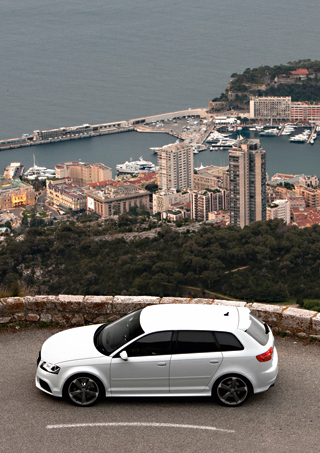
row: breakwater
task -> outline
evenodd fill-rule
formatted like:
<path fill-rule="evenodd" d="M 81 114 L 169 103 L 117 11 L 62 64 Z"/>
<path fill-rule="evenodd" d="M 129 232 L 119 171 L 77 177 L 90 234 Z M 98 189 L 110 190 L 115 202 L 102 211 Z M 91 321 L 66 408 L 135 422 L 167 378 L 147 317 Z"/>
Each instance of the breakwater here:
<path fill-rule="evenodd" d="M 312 337 L 320 339 L 320 313 L 291 307 L 254 303 L 248 303 L 240 301 L 231 301 L 214 299 L 165 297 L 165 298 L 146 296 L 91 296 L 69 295 L 53 296 L 13 297 L 0 299 L 0 326 L 14 326 L 19 323 L 35 325 L 54 324 L 65 326 L 77 326 L 89 324 L 110 322 L 129 312 L 149 305 L 173 303 L 194 304 L 212 304 L 241 307 L 248 307 L 252 313 L 268 324 L 273 330 L 303 337 Z"/>
<path fill-rule="evenodd" d="M 108 123 L 94 124 L 96 125 L 85 124 L 78 126 L 74 126 L 62 127 L 54 129 L 44 130 L 34 130 L 32 134 L 23 134 L 22 137 L 4 140 L 0 140 L 0 150 L 5 150 L 21 148 L 39 145 L 48 144 L 80 139 L 87 139 L 96 137 L 106 135 L 128 132 L 136 130 L 140 132 L 151 132 L 141 128 L 142 125 L 160 121 L 172 120 L 176 118 L 181 118 L 189 116 L 202 117 L 206 116 L 206 109 L 189 109 L 186 110 L 167 113 L 146 117 Z M 164 131 L 172 135 L 179 136 L 171 131 Z"/>

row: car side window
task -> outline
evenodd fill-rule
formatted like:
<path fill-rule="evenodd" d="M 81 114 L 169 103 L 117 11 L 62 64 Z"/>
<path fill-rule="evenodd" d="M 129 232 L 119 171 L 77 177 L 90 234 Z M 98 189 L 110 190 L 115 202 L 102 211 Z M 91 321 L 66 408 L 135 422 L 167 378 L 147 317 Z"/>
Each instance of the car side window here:
<path fill-rule="evenodd" d="M 214 352 L 218 351 L 217 345 L 214 339 L 213 333 L 209 331 L 179 331 L 178 334 L 175 351 L 176 354 L 186 354 L 199 353 Z"/>
<path fill-rule="evenodd" d="M 236 336 L 231 333 L 227 332 L 215 332 L 215 335 L 220 347 L 221 352 L 222 351 L 230 351 L 243 350 L 244 348 L 242 344 L 240 342 L 236 337 Z"/>
<path fill-rule="evenodd" d="M 132 343 L 127 347 L 125 349 L 129 357 L 149 356 L 158 355 L 165 355 L 171 353 L 171 345 L 172 331 L 165 331 L 161 332 L 154 333 L 147 335 Z"/>

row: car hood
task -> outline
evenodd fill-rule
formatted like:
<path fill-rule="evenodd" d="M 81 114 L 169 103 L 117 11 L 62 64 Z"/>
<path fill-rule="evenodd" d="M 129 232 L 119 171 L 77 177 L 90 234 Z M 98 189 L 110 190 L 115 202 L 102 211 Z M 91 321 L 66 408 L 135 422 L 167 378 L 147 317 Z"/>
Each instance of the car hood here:
<path fill-rule="evenodd" d="M 41 360 L 56 364 L 62 362 L 82 359 L 104 357 L 96 348 L 94 344 L 94 333 L 100 325 L 93 325 L 91 326 L 80 327 L 60 332 L 50 337 L 43 345 L 41 351 Z"/>

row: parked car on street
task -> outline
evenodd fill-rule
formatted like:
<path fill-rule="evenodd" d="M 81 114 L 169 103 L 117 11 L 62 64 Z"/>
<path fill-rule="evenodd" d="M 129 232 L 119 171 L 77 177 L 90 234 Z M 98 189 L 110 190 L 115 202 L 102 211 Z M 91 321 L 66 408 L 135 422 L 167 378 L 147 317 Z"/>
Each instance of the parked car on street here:
<path fill-rule="evenodd" d="M 248 308 L 217 305 L 187 304 L 161 304 L 150 306 L 134 311 L 111 323 L 81 327 L 65 330 L 50 337 L 43 345 L 39 355 L 36 376 L 36 387 L 53 396 L 66 398 L 72 403 L 79 406 L 90 406 L 105 397 L 134 396 L 211 396 L 220 403 L 227 406 L 238 406 L 245 402 L 250 395 L 268 390 L 275 382 L 278 371 L 278 357 L 273 335 L 268 325 L 257 319 Z"/>

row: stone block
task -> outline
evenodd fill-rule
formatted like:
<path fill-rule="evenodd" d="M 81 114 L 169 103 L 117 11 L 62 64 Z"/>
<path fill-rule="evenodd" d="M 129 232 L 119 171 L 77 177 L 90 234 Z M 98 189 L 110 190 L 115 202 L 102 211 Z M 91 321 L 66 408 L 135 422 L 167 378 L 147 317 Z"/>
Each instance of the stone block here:
<path fill-rule="evenodd" d="M 86 312 L 86 313 L 103 314 L 112 314 L 113 306 L 113 297 L 111 296 L 86 296 L 84 300 L 83 306 Z"/>
<path fill-rule="evenodd" d="M 0 317 L 0 324 L 5 324 L 9 323 L 12 319 L 11 315 L 10 317 Z"/>
<path fill-rule="evenodd" d="M 7 313 L 7 311 L 5 303 L 1 300 L 0 301 L 0 317 L 3 316 L 5 316 Z"/>
<path fill-rule="evenodd" d="M 113 300 L 113 314 L 117 314 L 120 315 L 125 314 L 137 309 L 145 307 L 149 305 L 154 305 L 160 303 L 160 297 L 144 296 L 115 296 Z"/>
<path fill-rule="evenodd" d="M 40 322 L 44 322 L 48 323 L 52 322 L 52 315 L 48 313 L 42 313 L 40 316 Z"/>
<path fill-rule="evenodd" d="M 320 313 L 317 313 L 313 318 L 312 316 L 311 325 L 312 331 L 316 334 L 320 335 Z"/>
<path fill-rule="evenodd" d="M 71 325 L 71 321 L 73 317 L 73 314 L 71 313 L 58 313 L 60 314 L 55 314 L 52 316 L 52 320 L 54 323 L 58 323 L 63 326 L 66 326 Z"/>
<path fill-rule="evenodd" d="M 214 299 L 197 298 L 193 298 L 195 299 L 190 299 L 190 304 L 201 304 L 210 305 L 214 303 Z"/>
<path fill-rule="evenodd" d="M 309 333 L 311 329 L 312 325 L 312 319 L 318 312 L 290 307 L 283 311 L 282 316 L 282 327 L 288 329 L 292 332 L 297 333 L 303 331 Z"/>
<path fill-rule="evenodd" d="M 245 302 L 238 301 L 222 300 L 215 299 L 214 302 L 215 304 L 220 305 L 230 306 L 237 307 L 246 307 L 247 303 Z"/>
<path fill-rule="evenodd" d="M 247 304 L 247 308 L 249 308 L 254 315 L 264 322 L 265 322 L 271 326 L 277 325 L 281 324 L 282 317 L 282 313 L 285 307 L 274 305 L 255 303 Z"/>
<path fill-rule="evenodd" d="M 25 303 L 24 298 L 18 297 L 8 297 L 10 298 L 6 298 L 2 299 L 2 300 L 6 307 L 7 311 L 11 312 L 11 313 L 24 311 L 25 307 Z"/>
<path fill-rule="evenodd" d="M 82 307 L 82 303 L 84 299 L 84 296 L 63 295 L 59 295 L 56 302 L 56 306 L 59 311 L 68 312 L 74 312 L 79 311 Z"/>
<path fill-rule="evenodd" d="M 71 322 L 72 325 L 84 325 L 84 318 L 82 314 L 81 313 L 77 313 L 79 314 L 76 314 L 72 317 Z"/>
<path fill-rule="evenodd" d="M 14 315 L 14 319 L 17 321 L 21 321 L 25 320 L 25 314 L 23 313 L 17 313 Z"/>
<path fill-rule="evenodd" d="M 26 320 L 34 322 L 37 322 L 40 318 L 41 317 L 37 314 L 35 314 L 29 313 L 28 315 L 27 313 Z"/>
<path fill-rule="evenodd" d="M 93 323 L 96 324 L 103 324 L 108 322 L 112 322 L 110 320 L 111 317 L 115 318 L 113 320 L 117 319 L 119 317 L 112 315 L 114 316 L 110 316 L 106 314 L 107 315 L 102 315 L 93 318 Z"/>
<path fill-rule="evenodd" d="M 54 308 L 57 297 L 55 296 L 35 296 L 33 297 L 26 297 L 25 300 L 25 307 L 29 310 L 45 310 Z"/>
<path fill-rule="evenodd" d="M 194 299 L 189 298 L 171 297 L 165 297 L 160 300 L 160 304 L 187 304 L 192 303 L 192 300 Z"/>

